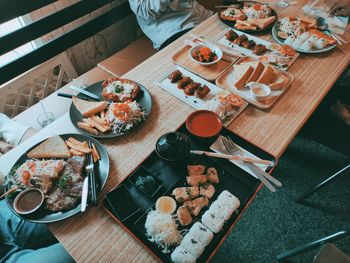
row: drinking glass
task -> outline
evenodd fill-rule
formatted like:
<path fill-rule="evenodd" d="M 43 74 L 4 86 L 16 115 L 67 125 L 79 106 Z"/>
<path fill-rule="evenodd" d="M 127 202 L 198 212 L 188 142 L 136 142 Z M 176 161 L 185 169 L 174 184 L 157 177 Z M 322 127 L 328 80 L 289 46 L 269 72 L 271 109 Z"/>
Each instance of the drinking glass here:
<path fill-rule="evenodd" d="M 48 124 L 52 123 L 55 119 L 55 117 L 53 113 L 49 112 L 45 112 L 43 113 L 39 115 L 38 114 L 37 120 L 38 124 L 43 128 L 47 126 Z"/>

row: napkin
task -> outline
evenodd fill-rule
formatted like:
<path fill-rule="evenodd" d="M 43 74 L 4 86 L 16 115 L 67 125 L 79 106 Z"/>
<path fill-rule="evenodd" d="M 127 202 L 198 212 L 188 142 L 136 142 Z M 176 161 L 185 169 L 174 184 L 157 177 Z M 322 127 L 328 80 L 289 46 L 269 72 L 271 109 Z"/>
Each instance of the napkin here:
<path fill-rule="evenodd" d="M 229 161 L 242 169 L 254 177 L 258 179 L 259 178 L 255 175 L 254 171 L 252 171 L 250 167 L 246 166 L 246 164 L 245 163 L 241 161 L 229 160 Z M 237 144 L 235 144 L 239 150 L 236 155 L 239 156 L 243 157 L 247 157 L 259 159 L 259 157 L 246 150 Z M 222 136 L 219 136 L 219 137 L 210 147 L 211 150 L 218 153 L 223 153 L 227 154 L 227 152 L 224 152 L 221 148 L 220 141 Z M 254 164 L 259 167 L 263 170 L 266 171 L 269 166 L 268 165 L 260 164 Z"/>
<path fill-rule="evenodd" d="M 333 26 L 334 25 L 345 28 L 347 25 L 349 18 L 350 17 L 336 16 L 330 16 L 329 13 L 329 8 L 324 2 L 324 0 L 314 0 L 309 2 L 309 4 L 304 6 L 303 9 L 304 13 L 311 16 L 316 17 L 321 17 L 325 18 L 331 30 L 340 35 L 344 34 L 344 30 L 341 29 L 337 27 Z"/>

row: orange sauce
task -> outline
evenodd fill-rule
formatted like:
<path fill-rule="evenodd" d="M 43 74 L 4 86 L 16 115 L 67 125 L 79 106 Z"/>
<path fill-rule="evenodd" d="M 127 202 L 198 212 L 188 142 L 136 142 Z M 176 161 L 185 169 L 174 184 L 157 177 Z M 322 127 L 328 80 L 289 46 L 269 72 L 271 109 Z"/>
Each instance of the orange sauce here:
<path fill-rule="evenodd" d="M 211 137 L 217 134 L 221 131 L 222 127 L 222 125 L 221 121 L 217 115 L 216 113 L 209 111 L 197 111 L 190 115 L 188 119 L 187 126 L 188 130 L 195 135 L 199 136 L 200 137 L 207 137 L 205 138 Z"/>

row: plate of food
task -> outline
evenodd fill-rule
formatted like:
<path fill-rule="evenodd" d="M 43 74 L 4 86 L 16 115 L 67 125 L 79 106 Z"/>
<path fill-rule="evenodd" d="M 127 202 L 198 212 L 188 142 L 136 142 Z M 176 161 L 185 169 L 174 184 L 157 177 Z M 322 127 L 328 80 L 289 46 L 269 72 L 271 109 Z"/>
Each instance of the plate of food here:
<path fill-rule="evenodd" d="M 122 79 L 117 77 L 113 77 L 86 87 L 86 91 L 96 94 L 102 101 L 89 101 L 73 97 L 70 109 L 70 118 L 73 124 L 81 133 L 98 138 L 114 138 L 128 133 L 141 124 L 147 119 L 151 111 L 152 105 L 151 95 L 145 87 L 134 81 L 126 79 Z"/>
<path fill-rule="evenodd" d="M 261 62 L 252 58 L 246 57 L 243 58 L 235 64 L 221 76 L 216 80 L 216 84 L 220 87 L 224 88 L 238 95 L 253 105 L 264 110 L 270 108 L 273 104 L 284 92 L 291 84 L 295 78 L 292 75 L 284 71 L 277 69 L 266 63 Z"/>
<path fill-rule="evenodd" d="M 302 17 L 293 17 L 289 16 L 281 19 L 274 26 L 272 30 L 272 34 L 274 38 L 278 43 L 291 46 L 297 51 L 301 53 L 321 53 L 326 52 L 333 49 L 337 46 L 337 42 L 334 38 L 330 36 L 328 32 L 318 30 L 316 25 L 316 21 L 314 18 Z"/>
<path fill-rule="evenodd" d="M 229 48 L 232 48 L 247 56 L 267 62 L 282 70 L 287 70 L 297 58 L 300 55 L 291 47 L 286 45 L 282 45 L 275 43 L 270 42 L 243 32 L 233 29 L 225 29 L 222 35 L 220 35 L 217 41 L 219 44 Z"/>
<path fill-rule="evenodd" d="M 245 109 L 248 104 L 238 96 L 231 94 L 227 91 L 207 81 L 187 70 L 177 65 L 174 69 L 167 73 L 159 80 L 155 83 L 168 92 L 195 109 L 204 109 L 216 111 L 226 126 L 233 121 L 233 119 Z"/>
<path fill-rule="evenodd" d="M 80 212 L 80 206 L 83 181 L 86 174 L 85 168 L 86 164 L 86 154 L 91 153 L 94 160 L 94 168 L 98 192 L 103 188 L 108 178 L 109 172 L 109 159 L 106 149 L 96 140 L 90 137 L 80 134 L 64 134 L 51 137 L 40 142 L 33 146 L 19 158 L 10 171 L 6 178 L 7 189 L 17 188 L 16 191 L 6 196 L 6 200 L 11 210 L 17 215 L 29 221 L 37 223 L 50 223 L 63 220 Z M 26 201 L 24 193 L 33 189 L 43 194 L 43 202 L 38 206 L 36 211 L 31 214 L 26 211 L 32 204 L 30 199 Z M 92 147 L 88 148 L 88 141 L 91 141 Z"/>
<path fill-rule="evenodd" d="M 277 13 L 268 5 L 253 1 L 243 1 L 238 4 L 231 7 L 226 8 L 218 12 L 219 19 L 224 23 L 229 26 L 244 32 L 248 32 L 252 33 L 265 31 L 271 29 L 273 25 L 277 19 Z"/>

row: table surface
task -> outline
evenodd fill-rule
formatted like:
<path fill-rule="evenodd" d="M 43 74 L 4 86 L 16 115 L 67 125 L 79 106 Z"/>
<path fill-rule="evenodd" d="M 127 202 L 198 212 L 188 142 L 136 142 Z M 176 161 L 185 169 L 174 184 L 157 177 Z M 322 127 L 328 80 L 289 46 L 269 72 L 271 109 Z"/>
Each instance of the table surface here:
<path fill-rule="evenodd" d="M 279 158 L 300 129 L 331 88 L 350 61 L 350 45 L 344 46 L 324 54 L 314 55 L 300 55 L 298 59 L 288 71 L 294 75 L 295 79 L 293 84 L 274 106 L 271 110 L 264 112 L 250 106 L 229 126 L 231 130 Z M 135 80 L 147 87 L 152 95 L 153 107 L 150 117 L 142 128 L 124 137 L 101 141 L 108 150 L 111 163 L 111 170 L 107 184 L 100 197 L 109 191 L 122 181 L 154 148 L 156 140 L 163 134 L 179 127 L 193 109 L 154 84 L 154 82 L 173 67 L 171 57 L 183 46 L 184 36 L 150 58 L 123 76 Z M 80 214 L 62 222 L 50 224 L 50 228 L 55 235 L 77 262 L 152 262 L 156 259 L 104 212 L 101 201 L 98 207 L 89 208 L 84 214 Z M 16 158 L 32 145 L 36 141 L 54 134 L 71 131 L 73 127 L 70 123 L 67 113 L 58 120 L 18 147 L 0 159 L 0 170 L 6 173 Z M 217 16 L 213 16 L 190 32 L 196 34 L 205 36 L 213 39 L 227 27 L 218 20 Z M 300 12 L 301 5 L 292 5 L 285 9 L 275 8 L 280 17 L 291 14 L 296 14 Z M 266 39 L 270 39 L 271 35 L 260 35 Z"/>

